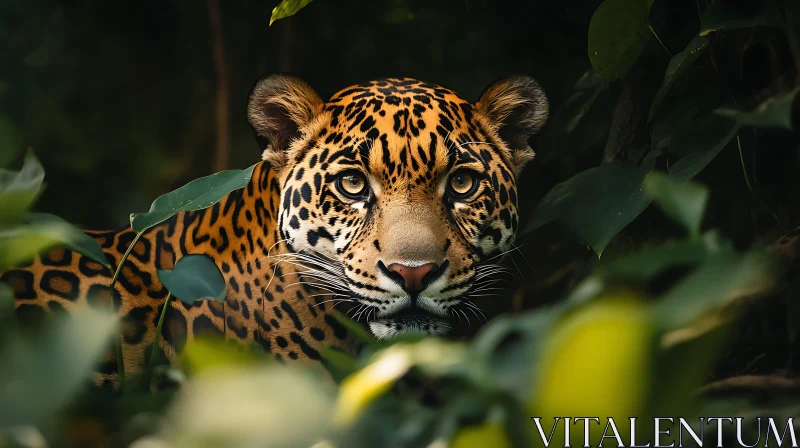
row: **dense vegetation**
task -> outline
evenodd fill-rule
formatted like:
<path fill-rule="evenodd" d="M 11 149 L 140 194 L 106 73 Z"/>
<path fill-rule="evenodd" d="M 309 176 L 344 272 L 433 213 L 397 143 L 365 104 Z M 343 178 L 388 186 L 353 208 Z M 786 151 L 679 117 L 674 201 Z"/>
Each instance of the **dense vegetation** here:
<path fill-rule="evenodd" d="M 800 162 L 800 2 L 785 0 L 606 0 L 603 2 L 386 2 L 282 1 L 271 15 L 272 5 L 209 2 L 207 10 L 179 2 L 138 6 L 133 14 L 87 5 L 9 1 L 0 20 L 0 271 L 59 243 L 103 261 L 98 246 L 61 218 L 31 210 L 46 210 L 80 224 L 118 225 L 129 213 L 148 209 L 149 199 L 202 173 L 252 164 L 257 156 L 241 118 L 247 86 L 262 70 L 296 71 L 324 92 L 370 76 L 411 75 L 452 87 L 474 99 L 492 77 L 524 70 L 542 80 L 555 112 L 534 145 L 538 155 L 521 180 L 526 218 L 519 249 L 508 255 L 516 274 L 511 289 L 480 304 L 491 320 L 467 341 L 416 340 L 413 337 L 384 344 L 362 335 L 366 348 L 357 359 L 328 352 L 328 369 L 277 365 L 255 352 L 200 340 L 173 365 L 153 363 L 142 377 L 129 376 L 115 393 L 85 388 L 87 376 L 102 349 L 119 335 L 114 317 L 97 311 L 34 331 L 16 322 L 9 287 L 0 283 L 0 446 L 42 446 L 42 437 L 54 444 L 84 445 L 100 441 L 138 446 L 530 446 L 535 438 L 531 416 L 799 415 L 800 277 L 796 274 Z M 177 300 L 222 300 L 215 267 L 204 258 L 186 257 L 159 276 Z M 251 169 L 228 171 L 188 183 L 180 193 L 204 197 L 193 208 L 207 207 L 226 192 L 242 186 Z M 171 200 L 175 192 L 159 197 L 147 213 L 134 213 L 129 222 L 138 233 L 188 205 Z M 27 146 L 33 146 L 58 188 L 44 189 L 44 169 Z M 212 42 L 210 59 L 190 42 L 208 38 Z M 156 25 L 146 40 L 137 21 Z M 155 377 L 160 385 L 155 393 L 146 386 Z"/>

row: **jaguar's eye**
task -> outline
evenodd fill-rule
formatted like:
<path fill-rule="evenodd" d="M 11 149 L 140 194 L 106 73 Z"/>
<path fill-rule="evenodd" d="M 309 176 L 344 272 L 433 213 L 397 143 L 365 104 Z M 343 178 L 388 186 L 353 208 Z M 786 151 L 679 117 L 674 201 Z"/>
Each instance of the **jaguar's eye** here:
<path fill-rule="evenodd" d="M 355 200 L 363 200 L 367 192 L 367 183 L 365 177 L 360 172 L 354 171 L 347 171 L 337 177 L 336 185 L 341 194 L 350 199 Z"/>
<path fill-rule="evenodd" d="M 469 171 L 461 169 L 455 172 L 450 178 L 448 186 L 449 186 L 450 194 L 459 199 L 463 199 L 474 193 L 474 192 L 478 185 L 478 181 L 475 175 Z"/>

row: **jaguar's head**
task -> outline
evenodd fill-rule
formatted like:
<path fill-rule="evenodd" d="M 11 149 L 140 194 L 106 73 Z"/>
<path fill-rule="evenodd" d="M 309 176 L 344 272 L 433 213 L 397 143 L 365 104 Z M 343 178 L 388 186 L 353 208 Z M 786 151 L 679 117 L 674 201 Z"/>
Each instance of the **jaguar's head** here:
<path fill-rule="evenodd" d="M 298 261 L 309 267 L 308 278 L 342 298 L 358 305 L 355 315 L 367 322 L 371 331 L 380 338 L 416 331 L 434 335 L 447 333 L 454 318 L 470 306 L 469 296 L 494 274 L 492 263 L 511 249 L 518 225 L 516 176 L 535 154 L 526 141 L 547 121 L 548 107 L 546 96 L 533 78 L 511 77 L 491 85 L 473 105 L 449 89 L 411 79 L 387 79 L 349 87 L 325 102 L 302 80 L 285 76 L 271 76 L 261 79 L 252 90 L 248 107 L 249 120 L 263 144 L 263 158 L 276 170 L 281 181 L 280 233 Z"/>

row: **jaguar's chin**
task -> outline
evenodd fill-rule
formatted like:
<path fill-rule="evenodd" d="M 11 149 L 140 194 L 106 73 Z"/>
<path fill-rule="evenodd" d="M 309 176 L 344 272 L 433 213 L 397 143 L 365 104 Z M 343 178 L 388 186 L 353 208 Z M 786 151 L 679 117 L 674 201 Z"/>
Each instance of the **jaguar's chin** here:
<path fill-rule="evenodd" d="M 419 310 L 414 310 L 410 311 L 404 311 L 388 318 L 381 319 L 370 321 L 368 324 L 370 330 L 377 339 L 382 340 L 393 338 L 406 334 L 421 334 L 427 336 L 442 336 L 447 334 L 452 328 L 448 321 L 442 317 L 433 315 Z"/>

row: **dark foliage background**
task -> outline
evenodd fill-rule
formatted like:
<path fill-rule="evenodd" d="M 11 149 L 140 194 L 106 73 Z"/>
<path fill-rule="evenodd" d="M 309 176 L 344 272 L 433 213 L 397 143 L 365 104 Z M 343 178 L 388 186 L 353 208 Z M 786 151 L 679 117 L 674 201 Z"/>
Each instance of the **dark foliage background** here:
<path fill-rule="evenodd" d="M 744 395 L 752 399 L 745 411 L 797 398 L 800 363 L 800 280 L 798 276 L 800 127 L 800 3 L 792 0 L 654 0 L 608 0 L 522 1 L 502 0 L 316 0 L 295 15 L 269 24 L 275 2 L 261 0 L 136 2 L 105 1 L 8 0 L 0 3 L 0 151 L 0 166 L 19 166 L 23 148 L 32 147 L 47 171 L 48 185 L 35 207 L 87 228 L 118 228 L 128 225 L 130 213 L 146 211 L 154 198 L 205 174 L 253 165 L 260 155 L 243 113 L 249 89 L 262 74 L 285 71 L 303 78 L 325 98 L 353 83 L 384 76 L 410 76 L 446 86 L 474 101 L 493 80 L 519 72 L 537 77 L 551 99 L 551 121 L 531 143 L 538 154 L 520 180 L 523 231 L 509 261 L 518 273 L 511 293 L 479 304 L 491 314 L 539 309 L 498 323 L 473 345 L 439 346 L 437 341 L 377 350 L 382 355 L 435 353 L 425 361 L 408 362 L 428 377 L 469 377 L 469 366 L 497 368 L 481 379 L 502 395 L 476 398 L 456 387 L 446 412 L 426 414 L 413 406 L 411 394 L 366 420 L 385 437 L 399 441 L 402 417 L 453 429 L 486 417 L 499 402 L 510 416 L 525 414 L 503 395 L 521 394 L 537 406 L 547 386 L 532 395 L 516 386 L 520 375 L 555 369 L 529 352 L 551 335 L 554 323 L 590 299 L 575 287 L 593 279 L 605 280 L 597 297 L 637 295 L 628 305 L 598 301 L 612 315 L 659 327 L 660 338 L 685 329 L 696 331 L 685 346 L 664 344 L 643 350 L 652 364 L 652 393 L 643 409 L 661 416 L 666 405 L 691 403 L 698 386 L 729 409 Z M 629 15 L 644 12 L 641 48 L 611 64 L 615 77 L 599 69 L 591 48 L 590 23 L 601 3 L 620 7 L 606 22 L 612 29 L 630 24 Z M 674 199 L 683 206 L 706 191 L 694 184 L 648 184 L 663 187 L 661 196 L 645 192 L 644 176 L 652 169 L 672 176 L 675 165 L 710 154 L 710 164 L 699 164 L 694 180 L 708 188 L 708 206 L 688 214 L 702 218 L 701 230 L 668 217 L 663 205 Z M 727 321 L 708 310 L 726 303 L 726 294 L 742 300 L 725 331 L 697 324 L 705 318 Z M 782 261 L 773 285 L 770 263 L 748 258 L 763 247 Z M 492 334 L 524 335 L 505 355 Z M 614 381 L 620 371 L 611 369 L 592 386 L 631 389 Z M 345 369 L 364 382 L 376 357 Z M 685 243 L 676 259 L 659 244 L 669 240 Z M 734 110 L 735 125 L 727 133 L 719 108 Z M 760 290 L 752 292 L 736 281 L 738 275 L 759 280 Z M 698 59 L 674 69 L 669 62 L 690 53 Z M 585 359 L 598 352 L 591 343 L 578 351 Z M 762 106 L 777 98 L 787 100 L 779 110 Z M 695 308 L 695 321 L 672 318 Z M 643 269 L 624 267 L 632 253 Z M 680 395 L 661 394 L 664 384 L 676 387 Z M 683 284 L 686 295 L 677 299 L 669 293 Z M 456 351 L 463 356 L 448 366 L 446 357 Z M 708 42 L 695 53 L 687 52 L 694 42 Z M 756 110 L 756 121 L 735 112 Z M 347 386 L 344 382 L 339 401 L 347 404 Z M 376 379 L 388 388 L 397 378 Z M 462 408 L 462 395 L 476 401 Z M 634 331 L 625 340 L 645 340 Z M 666 75 L 671 87 L 661 98 Z M 647 207 L 653 195 L 661 206 Z"/>
<path fill-rule="evenodd" d="M 130 211 L 146 209 L 154 197 L 199 176 L 227 167 L 246 167 L 260 156 L 243 114 L 248 91 L 257 78 L 270 72 L 288 72 L 305 79 L 325 98 L 351 84 L 376 77 L 410 76 L 445 85 L 473 100 L 495 79 L 515 73 L 531 74 L 541 81 L 556 104 L 568 94 L 573 82 L 590 66 L 586 54 L 587 27 L 597 1 L 539 2 L 493 1 L 319 1 L 296 16 L 268 25 L 273 2 L 253 1 L 218 2 L 228 83 L 231 154 L 222 164 L 215 164 L 215 94 L 219 80 L 212 53 L 213 35 L 206 1 L 128 2 L 13 0 L 2 4 L 0 27 L 0 67 L 2 116 L 17 129 L 17 146 L 33 146 L 46 168 L 50 183 L 61 187 L 47 189 L 38 206 L 91 229 L 126 226 Z"/>

